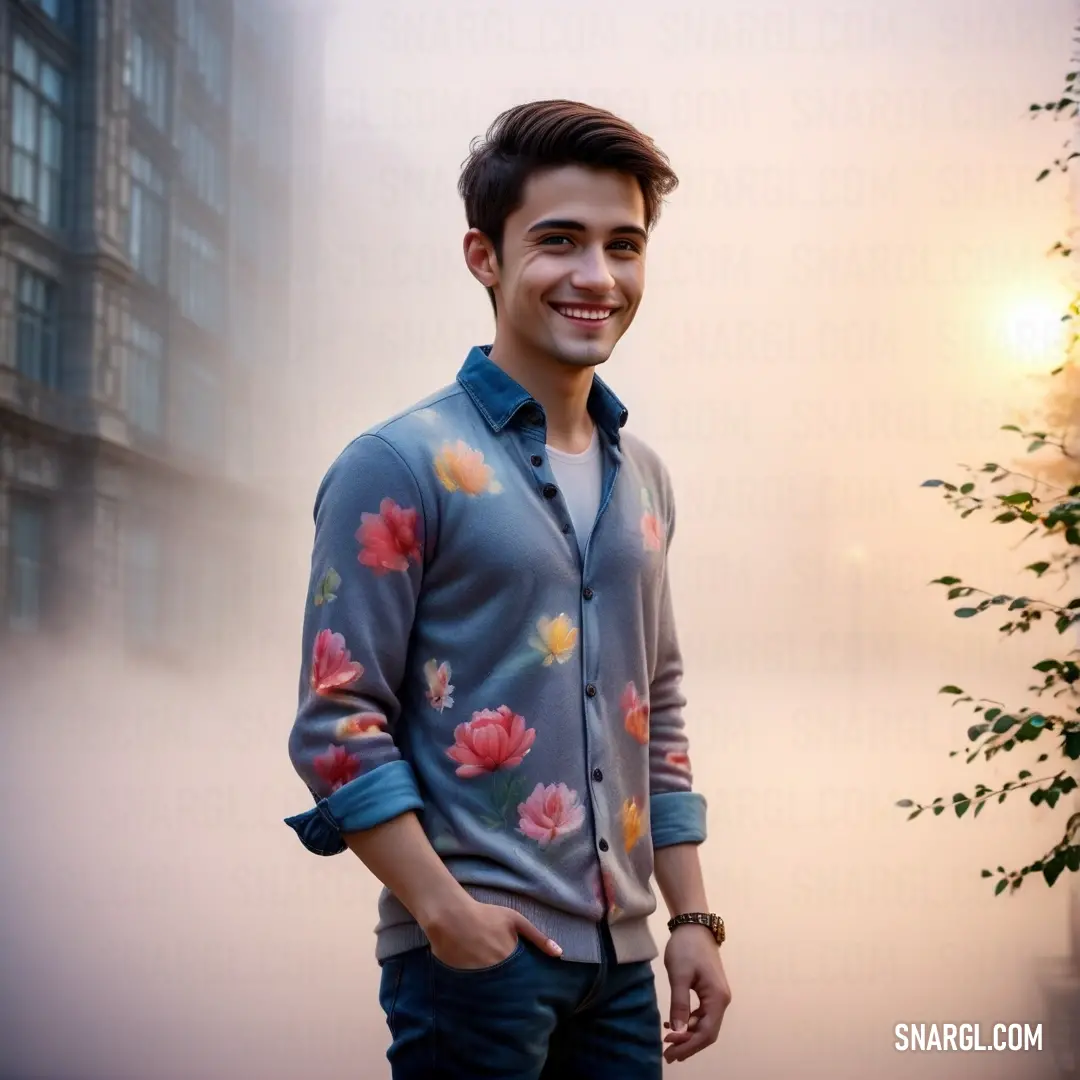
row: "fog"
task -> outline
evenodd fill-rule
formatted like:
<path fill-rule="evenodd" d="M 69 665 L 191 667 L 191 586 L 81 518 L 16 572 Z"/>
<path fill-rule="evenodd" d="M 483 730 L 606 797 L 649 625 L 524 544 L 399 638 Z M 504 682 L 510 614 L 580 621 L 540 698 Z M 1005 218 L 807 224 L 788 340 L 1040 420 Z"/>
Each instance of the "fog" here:
<path fill-rule="evenodd" d="M 389 1076 L 373 936 L 378 885 L 352 855 L 317 859 L 281 821 L 311 803 L 288 758 L 316 485 L 335 454 L 360 430 L 453 379 L 470 346 L 492 340 L 489 300 L 462 264 L 464 216 L 454 185 L 469 144 L 505 106 L 533 98 L 570 97 L 613 109 L 654 137 L 681 177 L 650 243 L 648 288 L 637 320 L 601 373 L 628 405 L 631 427 L 663 455 L 675 481 L 679 523 L 672 554 L 696 782 L 709 801 L 710 839 L 701 851 L 711 905 L 728 923 L 723 954 L 734 997 L 717 1046 L 669 1072 L 692 1078 L 1050 1078 L 1050 1041 L 1064 1033 L 1045 1022 L 1042 1053 L 898 1053 L 892 1044 L 899 1022 L 992 1023 L 1044 1022 L 1041 965 L 1069 954 L 1070 873 L 1051 890 L 1034 877 L 1017 894 L 996 897 L 981 868 L 1025 866 L 1060 838 L 1066 813 L 1033 809 L 1022 795 L 979 816 L 906 819 L 897 798 L 929 799 L 1012 778 L 1028 759 L 966 765 L 948 751 L 965 746 L 970 714 L 936 693 L 947 682 L 1016 707 L 1032 703 L 1030 664 L 1066 649 L 1051 627 L 1003 641 L 994 621 L 954 619 L 935 578 L 948 573 L 996 593 L 1039 588 L 1020 572 L 1041 550 L 978 514 L 963 521 L 923 479 L 967 480 L 960 463 L 1025 463 L 1024 442 L 998 429 L 1040 414 L 1059 355 L 1052 329 L 1069 291 L 1063 267 L 1043 255 L 1072 223 L 1065 179 L 1033 180 L 1066 140 L 1065 125 L 1029 118 L 1028 103 L 1054 99 L 1069 68 L 1073 4 L 1069 0 L 705 2 L 567 4 L 339 0 L 328 12 L 325 141 L 306 209 L 321 221 L 318 258 L 293 270 L 317 304 L 294 331 L 295 366 L 285 384 L 269 383 L 263 437 L 289 448 L 277 484 L 284 516 L 271 532 L 256 616 L 230 633 L 211 668 L 176 672 L 119 664 L 88 638 L 83 649 L 57 651 L 47 642 L 3 659 L 1 750 L 4 1077 L 277 1080 Z"/>

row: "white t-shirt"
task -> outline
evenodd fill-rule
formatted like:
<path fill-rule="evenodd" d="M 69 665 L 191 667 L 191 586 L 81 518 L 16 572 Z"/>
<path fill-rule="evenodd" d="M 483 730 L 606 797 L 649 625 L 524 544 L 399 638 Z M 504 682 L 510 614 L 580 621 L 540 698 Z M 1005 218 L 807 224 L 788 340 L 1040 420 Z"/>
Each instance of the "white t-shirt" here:
<path fill-rule="evenodd" d="M 547 446 L 547 450 L 554 476 L 567 504 L 582 556 L 596 520 L 602 491 L 603 464 L 598 436 L 595 428 L 588 448 L 583 453 L 573 454 Z"/>

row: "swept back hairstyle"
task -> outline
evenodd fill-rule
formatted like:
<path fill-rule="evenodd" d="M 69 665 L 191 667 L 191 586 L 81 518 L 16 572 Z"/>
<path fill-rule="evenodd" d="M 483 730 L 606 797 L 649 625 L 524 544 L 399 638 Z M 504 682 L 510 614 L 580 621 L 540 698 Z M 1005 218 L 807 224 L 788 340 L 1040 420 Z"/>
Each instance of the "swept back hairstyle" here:
<path fill-rule="evenodd" d="M 458 191 L 464 202 L 468 226 L 479 230 L 490 240 L 497 258 L 501 259 L 505 220 L 522 205 L 525 183 L 534 172 L 551 167 L 579 165 L 608 169 L 635 176 L 644 196 L 646 227 L 650 231 L 658 218 L 663 198 L 679 184 L 666 156 L 649 137 L 609 111 L 569 100 L 544 100 L 519 105 L 506 110 L 495 119 L 483 138 L 474 139 L 458 180 Z M 497 306 L 493 289 L 486 290 L 497 318 Z"/>

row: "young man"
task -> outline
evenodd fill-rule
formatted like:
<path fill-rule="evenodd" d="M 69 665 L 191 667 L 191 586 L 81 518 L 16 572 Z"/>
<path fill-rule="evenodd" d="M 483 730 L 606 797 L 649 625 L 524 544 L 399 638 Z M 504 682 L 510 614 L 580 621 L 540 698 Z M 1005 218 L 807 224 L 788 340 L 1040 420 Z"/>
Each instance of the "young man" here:
<path fill-rule="evenodd" d="M 593 370 L 608 359 L 642 302 L 647 237 L 677 179 L 650 139 L 608 112 L 568 101 L 542 101 L 507 110 L 472 151 L 458 184 L 467 209 L 464 261 L 489 294 L 497 318 L 493 344 L 471 349 L 455 382 L 354 440 L 331 467 L 317 494 L 311 583 L 304 627 L 300 704 L 289 747 L 317 807 L 287 820 L 310 850 L 329 856 L 350 848 L 385 885 L 376 934 L 394 1080 L 492 1077 L 501 1080 L 657 1080 L 665 1059 L 681 1061 L 715 1041 L 730 995 L 719 953 L 724 924 L 708 907 L 696 848 L 706 836 L 704 799 L 692 789 L 667 561 L 675 507 L 667 471 L 653 451 L 623 430 L 628 412 Z M 649 882 L 654 874 L 673 919 L 664 956 L 673 999 L 664 1037 L 651 964 L 658 952 L 646 921 L 657 905 Z"/>

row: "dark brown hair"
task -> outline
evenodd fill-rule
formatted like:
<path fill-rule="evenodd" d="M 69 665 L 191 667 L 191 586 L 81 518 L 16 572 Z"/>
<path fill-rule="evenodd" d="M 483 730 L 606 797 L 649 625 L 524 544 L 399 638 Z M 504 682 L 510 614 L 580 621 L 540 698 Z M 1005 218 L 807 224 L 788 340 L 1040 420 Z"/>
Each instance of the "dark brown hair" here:
<path fill-rule="evenodd" d="M 603 109 L 568 100 L 545 100 L 518 105 L 503 112 L 494 120 L 483 138 L 474 140 L 458 181 L 458 191 L 464 202 L 468 226 L 479 230 L 491 241 L 497 257 L 501 258 L 505 220 L 522 205 L 524 186 L 531 174 L 542 168 L 577 165 L 613 170 L 636 177 L 644 197 L 646 226 L 650 231 L 658 218 L 663 198 L 674 190 L 679 182 L 667 159 L 651 139 L 624 120 Z M 497 316 L 494 291 L 487 290 Z"/>

